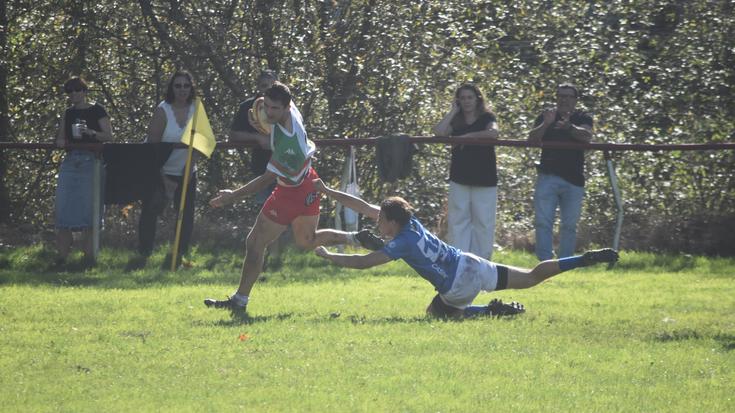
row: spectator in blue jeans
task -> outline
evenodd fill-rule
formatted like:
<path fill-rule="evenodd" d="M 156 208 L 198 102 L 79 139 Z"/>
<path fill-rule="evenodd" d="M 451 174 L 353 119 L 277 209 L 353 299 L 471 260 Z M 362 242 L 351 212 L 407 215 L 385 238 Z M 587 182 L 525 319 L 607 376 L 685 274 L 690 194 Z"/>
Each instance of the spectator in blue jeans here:
<path fill-rule="evenodd" d="M 560 211 L 560 243 L 557 256 L 560 258 L 572 256 L 575 250 L 576 240 L 576 227 L 581 214 L 585 180 L 584 171 L 584 151 L 580 149 L 559 149 L 543 148 L 540 162 L 537 166 L 538 176 L 535 188 L 534 199 L 535 219 L 534 223 L 536 243 L 535 252 L 539 260 L 549 260 L 555 256 L 552 247 L 553 229 L 557 205 Z M 528 138 L 530 142 L 567 142 L 589 143 L 593 135 L 593 120 L 591 115 L 575 109 L 580 92 L 574 84 L 564 83 L 558 86 L 556 92 L 556 107 L 544 110 L 537 118 Z"/>

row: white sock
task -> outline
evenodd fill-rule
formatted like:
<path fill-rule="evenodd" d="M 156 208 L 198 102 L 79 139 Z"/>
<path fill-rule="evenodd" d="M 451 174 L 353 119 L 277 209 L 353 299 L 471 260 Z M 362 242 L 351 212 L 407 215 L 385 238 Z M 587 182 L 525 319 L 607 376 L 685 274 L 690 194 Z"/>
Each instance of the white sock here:
<path fill-rule="evenodd" d="M 241 306 L 245 306 L 248 304 L 249 300 L 249 296 L 241 295 L 237 293 L 234 293 L 231 297 L 231 298 L 236 304 Z"/>

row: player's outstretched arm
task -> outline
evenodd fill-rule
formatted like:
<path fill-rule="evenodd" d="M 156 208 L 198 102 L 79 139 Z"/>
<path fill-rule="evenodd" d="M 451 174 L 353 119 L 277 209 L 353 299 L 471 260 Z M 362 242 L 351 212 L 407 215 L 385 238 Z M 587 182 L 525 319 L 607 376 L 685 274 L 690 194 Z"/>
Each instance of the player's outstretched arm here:
<path fill-rule="evenodd" d="M 314 251 L 317 256 L 326 259 L 339 266 L 357 269 L 364 269 L 387 263 L 391 261 L 391 258 L 381 251 L 374 251 L 366 255 L 356 254 L 350 254 L 332 253 L 323 246 L 319 246 Z"/>
<path fill-rule="evenodd" d="M 316 179 L 313 181 L 316 189 L 331 198 L 342 204 L 346 207 L 351 209 L 375 221 L 377 221 L 380 211 L 380 207 L 369 203 L 359 198 L 341 191 L 335 190 L 329 187 L 320 179 Z"/>
<path fill-rule="evenodd" d="M 217 196 L 208 201 L 211 206 L 217 208 L 230 204 L 243 197 L 259 191 L 271 184 L 276 179 L 276 175 L 273 172 L 267 171 L 262 175 L 258 176 L 246 184 L 234 190 L 220 190 Z"/>

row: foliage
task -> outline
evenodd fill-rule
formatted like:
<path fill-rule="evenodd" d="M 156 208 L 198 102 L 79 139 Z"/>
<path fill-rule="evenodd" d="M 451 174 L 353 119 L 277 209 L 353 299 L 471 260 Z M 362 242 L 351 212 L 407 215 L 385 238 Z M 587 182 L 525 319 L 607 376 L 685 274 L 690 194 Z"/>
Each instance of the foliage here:
<path fill-rule="evenodd" d="M 237 103 L 251 93 L 257 71 L 267 67 L 277 70 L 294 91 L 313 140 L 330 137 L 359 138 L 397 133 L 427 136 L 449 106 L 454 88 L 463 81 L 475 80 L 489 98 L 499 118 L 502 138 L 523 139 L 539 111 L 553 102 L 554 85 L 567 79 L 579 84 L 584 94 L 581 105 L 595 116 L 598 141 L 626 143 L 690 143 L 727 141 L 735 127 L 735 51 L 730 40 L 735 36 L 735 24 L 730 1 L 615 0 L 607 2 L 526 0 L 519 2 L 422 1 L 408 4 L 370 0 L 309 1 L 170 1 L 37 2 L 3 1 L 8 17 L 2 65 L 7 69 L 7 113 L 0 114 L 9 123 L 4 139 L 20 142 L 50 142 L 65 104 L 59 85 L 71 74 L 82 74 L 93 83 L 93 97 L 107 107 L 112 117 L 116 141 L 137 142 L 143 139 L 150 114 L 162 97 L 167 76 L 177 67 L 192 71 L 198 81 L 213 127 L 224 140 Z M 627 219 L 623 232 L 623 247 L 733 255 L 735 222 L 735 154 L 730 151 L 698 153 L 654 152 L 614 154 L 625 199 Z M 361 146 L 358 157 L 361 185 L 366 198 L 375 200 L 387 194 L 402 193 L 417 206 L 421 219 L 437 225 L 445 202 L 448 153 L 446 145 L 420 145 L 413 176 L 395 184 L 379 182 L 372 148 Z M 12 223 L 48 224 L 59 157 L 45 152 L 9 151 L 0 156 L 0 171 L 7 168 L 2 187 L 9 193 Z M 498 148 L 500 175 L 498 240 L 506 246 L 532 232 L 533 166 L 538 150 Z M 199 211 L 207 224 L 221 228 L 241 225 L 243 210 L 210 211 L 204 201 L 217 189 L 249 180 L 247 151 L 218 151 L 212 160 L 200 165 Z M 601 153 L 588 154 L 588 195 L 580 233 L 583 243 L 609 244 L 614 222 L 614 210 Z M 317 168 L 325 179 L 337 186 L 344 160 L 343 150 L 320 146 Z M 247 205 L 245 226 L 254 218 L 254 206 Z"/>

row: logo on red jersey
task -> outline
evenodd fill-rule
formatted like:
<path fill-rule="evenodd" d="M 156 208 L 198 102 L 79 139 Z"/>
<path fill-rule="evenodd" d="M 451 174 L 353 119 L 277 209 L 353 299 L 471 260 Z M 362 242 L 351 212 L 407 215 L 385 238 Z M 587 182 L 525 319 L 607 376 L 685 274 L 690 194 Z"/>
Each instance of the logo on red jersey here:
<path fill-rule="evenodd" d="M 318 195 L 317 196 L 317 192 L 312 192 L 308 193 L 305 199 L 305 206 L 309 206 L 313 204 L 316 200 Z"/>

